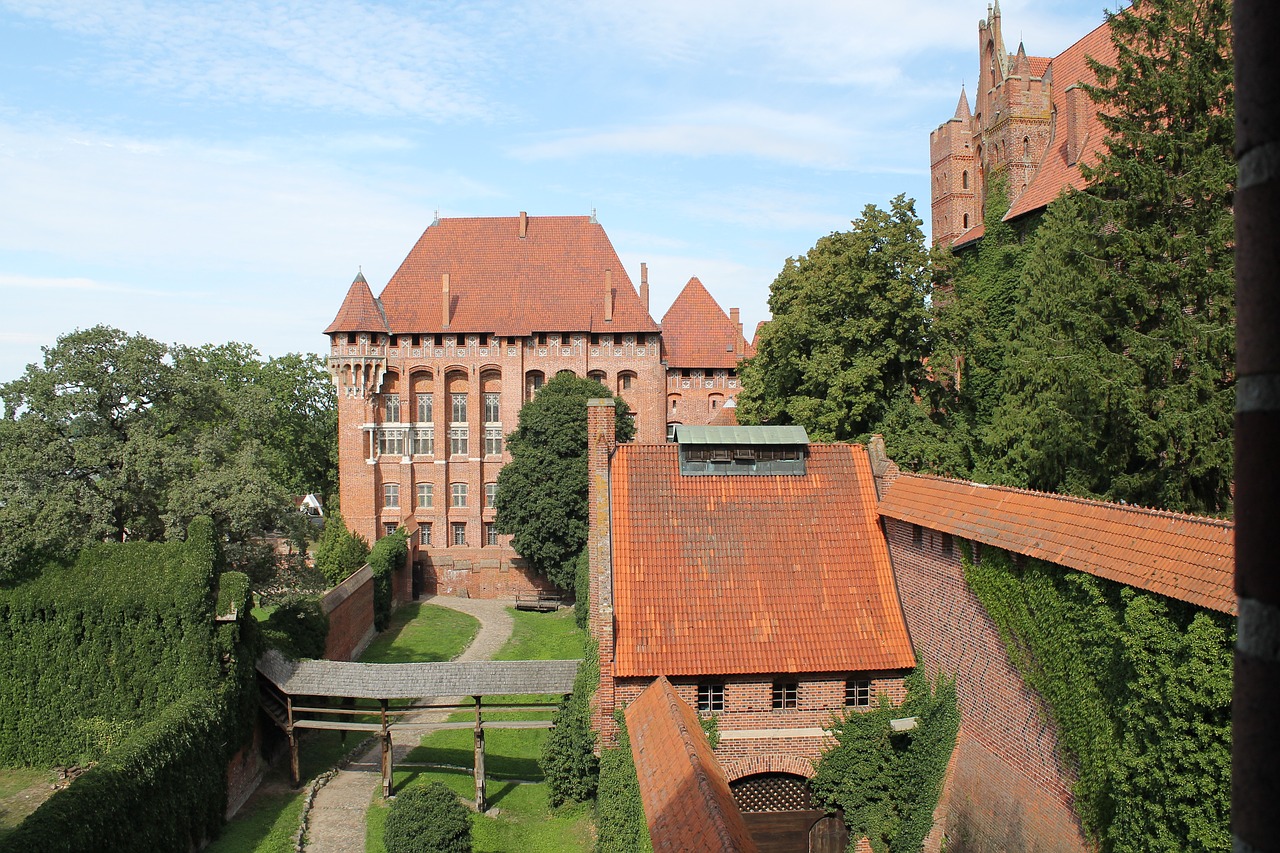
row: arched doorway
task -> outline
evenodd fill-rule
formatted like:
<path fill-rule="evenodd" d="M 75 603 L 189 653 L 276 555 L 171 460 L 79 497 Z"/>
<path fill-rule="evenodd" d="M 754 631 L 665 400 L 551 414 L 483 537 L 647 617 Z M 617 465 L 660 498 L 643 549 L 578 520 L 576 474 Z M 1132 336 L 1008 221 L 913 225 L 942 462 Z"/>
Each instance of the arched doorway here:
<path fill-rule="evenodd" d="M 813 807 L 807 777 L 794 773 L 771 771 L 749 774 L 731 782 L 730 788 L 749 830 L 761 853 L 807 850 L 811 853 L 842 853 L 847 849 L 849 836 L 842 819 Z"/>

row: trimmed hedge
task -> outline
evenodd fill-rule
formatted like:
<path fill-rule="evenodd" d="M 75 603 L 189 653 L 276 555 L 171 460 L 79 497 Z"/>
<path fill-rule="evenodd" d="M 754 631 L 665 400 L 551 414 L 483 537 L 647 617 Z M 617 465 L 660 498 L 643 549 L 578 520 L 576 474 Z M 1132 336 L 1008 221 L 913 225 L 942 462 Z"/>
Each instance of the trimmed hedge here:
<path fill-rule="evenodd" d="M 408 555 L 407 535 L 403 528 L 398 528 L 394 533 L 386 535 L 377 541 L 368 555 L 368 562 L 374 577 L 374 611 L 375 629 L 380 632 L 386 629 L 390 622 L 392 597 L 392 574 L 403 565 Z"/>
<path fill-rule="evenodd" d="M 617 748 L 605 749 L 601 754 L 597 804 L 598 852 L 603 853 L 649 853 L 653 850 L 639 790 L 638 777 L 631 751 L 624 713 L 619 709 L 614 715 L 619 727 L 619 744 Z"/>
<path fill-rule="evenodd" d="M 428 784 L 411 786 L 397 795 L 392 803 L 385 827 L 384 844 L 389 853 L 470 853 L 472 846 L 470 812 L 455 793 L 441 783 L 433 782 Z"/>

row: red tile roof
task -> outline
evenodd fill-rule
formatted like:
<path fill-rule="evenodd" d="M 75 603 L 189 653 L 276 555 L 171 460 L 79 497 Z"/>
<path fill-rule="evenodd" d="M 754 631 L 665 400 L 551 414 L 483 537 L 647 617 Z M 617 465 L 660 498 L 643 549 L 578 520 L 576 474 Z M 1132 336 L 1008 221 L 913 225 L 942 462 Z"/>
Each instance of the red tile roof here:
<path fill-rule="evenodd" d="M 389 331 L 384 317 L 362 273 L 358 273 L 351 286 L 333 322 L 325 329 L 324 334 L 341 332 L 374 331 L 385 332 Z"/>
<path fill-rule="evenodd" d="M 860 445 L 810 445 L 806 475 L 681 476 L 676 445 L 620 445 L 611 465 L 612 530 L 617 676 L 838 672 L 910 668 L 915 662 L 876 509 L 876 493 L 867 451 Z"/>
<path fill-rule="evenodd" d="M 448 331 L 524 336 L 536 331 L 659 332 L 659 328 L 643 305 L 603 228 L 589 217 L 527 217 L 527 236 L 520 238 L 521 217 L 439 219 L 427 228 L 382 292 L 380 299 L 393 333 L 443 333 L 443 279 L 446 272 L 450 277 L 451 316 Z M 609 271 L 615 298 L 612 321 L 606 321 L 606 275 Z"/>
<path fill-rule="evenodd" d="M 952 240 L 952 248 L 957 249 L 961 248 L 974 242 L 984 236 L 985 232 L 985 223 L 980 223 L 964 232 Z"/>
<path fill-rule="evenodd" d="M 880 503 L 880 514 L 1050 562 L 1211 609 L 1235 613 L 1233 524 L 1229 521 L 1045 493 L 905 473 L 895 478 Z"/>
<path fill-rule="evenodd" d="M 1009 220 L 1045 207 L 1068 187 L 1084 189 L 1085 181 L 1080 169 L 1081 163 L 1096 164 L 1106 132 L 1096 113 L 1096 106 L 1090 100 L 1085 107 L 1085 133 L 1080 160 L 1068 166 L 1067 147 L 1067 89 L 1078 82 L 1094 83 L 1097 79 L 1086 63 L 1087 56 L 1107 64 L 1115 64 L 1117 55 L 1108 24 L 1104 23 L 1053 59 L 1044 73 L 1050 78 L 1045 85 L 1051 85 L 1053 110 L 1055 115 L 1053 136 L 1036 172 L 1026 190 L 1018 197 L 1005 218 Z M 1033 73 L 1037 63 L 1032 59 Z"/>
<path fill-rule="evenodd" d="M 661 323 L 665 358 L 670 366 L 681 368 L 735 368 L 740 359 L 736 352 L 741 331 L 706 289 L 697 277 L 692 277 L 668 310 Z M 744 343 L 743 357 L 754 354 L 754 349 Z"/>
<path fill-rule="evenodd" d="M 728 853 L 750 853 L 757 850 L 721 769 L 692 709 L 678 697 L 668 681 L 660 676 L 626 709 L 625 717 L 651 842 L 655 851 L 724 851 Z"/>
<path fill-rule="evenodd" d="M 739 426 L 736 416 L 736 401 L 731 397 L 716 413 L 708 423 L 709 426 Z"/>

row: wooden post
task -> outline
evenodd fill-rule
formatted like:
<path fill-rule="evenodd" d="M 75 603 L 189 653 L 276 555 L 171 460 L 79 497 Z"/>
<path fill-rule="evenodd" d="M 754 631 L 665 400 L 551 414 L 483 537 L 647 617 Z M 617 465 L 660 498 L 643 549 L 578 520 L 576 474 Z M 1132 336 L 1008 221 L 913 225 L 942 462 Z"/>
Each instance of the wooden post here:
<path fill-rule="evenodd" d="M 292 787 L 298 788 L 301 783 L 300 778 L 299 747 L 293 717 L 292 696 L 286 694 L 287 722 L 287 730 L 290 752 L 290 775 Z"/>
<path fill-rule="evenodd" d="M 483 814 L 487 809 L 486 794 L 485 743 L 480 696 L 474 696 L 475 706 L 475 725 L 474 732 L 475 744 L 474 775 L 476 790 L 475 802 L 477 811 Z"/>
<path fill-rule="evenodd" d="M 388 700 L 382 698 L 380 702 L 381 710 L 381 746 L 382 750 L 381 763 L 383 796 L 384 800 L 392 795 L 392 740 L 387 721 Z"/>

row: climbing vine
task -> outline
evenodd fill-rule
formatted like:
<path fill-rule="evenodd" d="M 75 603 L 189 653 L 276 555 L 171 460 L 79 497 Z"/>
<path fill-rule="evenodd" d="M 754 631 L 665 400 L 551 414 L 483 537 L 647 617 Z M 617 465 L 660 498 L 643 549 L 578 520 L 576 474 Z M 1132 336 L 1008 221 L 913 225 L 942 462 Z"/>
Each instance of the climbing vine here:
<path fill-rule="evenodd" d="M 1065 757 L 1076 772 L 1076 807 L 1085 829 L 1104 851 L 1200 851 L 1229 850 L 1230 696 L 1235 619 L 1036 560 L 1014 561 L 1006 552 L 985 548 L 976 562 L 964 554 L 965 577 L 997 626 L 1012 661 L 1027 683 L 1043 697 L 1057 730 Z"/>

